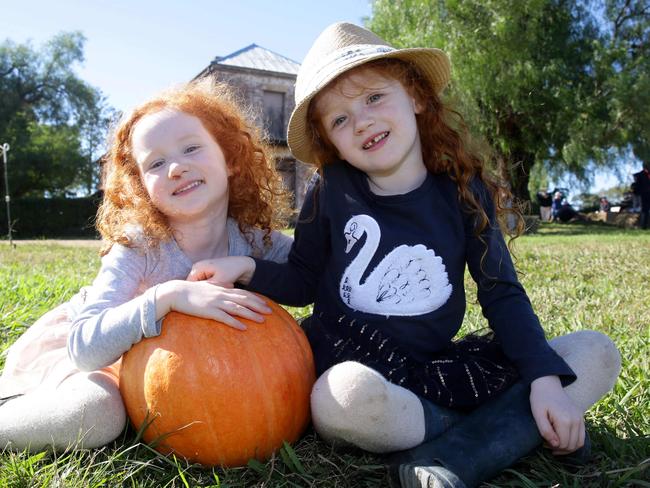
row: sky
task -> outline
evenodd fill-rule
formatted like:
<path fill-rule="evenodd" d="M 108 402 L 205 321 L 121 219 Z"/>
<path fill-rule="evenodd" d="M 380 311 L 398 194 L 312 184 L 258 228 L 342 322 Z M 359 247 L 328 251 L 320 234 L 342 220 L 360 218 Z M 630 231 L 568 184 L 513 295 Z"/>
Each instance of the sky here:
<path fill-rule="evenodd" d="M 85 62 L 76 69 L 81 77 L 104 93 L 113 107 L 126 111 L 168 86 L 191 80 L 217 56 L 226 55 L 254 43 L 300 63 L 317 35 L 331 23 L 341 20 L 362 24 L 364 16 L 370 16 L 371 8 L 368 0 L 338 0 L 316 1 L 281 0 L 178 0 L 0 0 L 0 42 L 8 38 L 17 43 L 31 42 L 37 48 L 60 31 L 81 31 L 86 37 Z"/>
<path fill-rule="evenodd" d="M 74 68 L 80 77 L 103 92 L 111 106 L 122 111 L 127 111 L 166 87 L 192 79 L 217 56 L 224 56 L 254 43 L 300 63 L 314 40 L 325 27 L 340 20 L 361 24 L 372 12 L 370 0 L 341 0 L 309 1 L 287 0 L 83 0 L 0 0 L 0 42 L 9 39 L 16 43 L 31 42 L 36 49 L 61 31 L 81 31 L 86 38 L 84 62 Z M 618 177 L 599 172 L 591 190 L 596 191 L 618 184 Z M 629 170 L 623 170 L 625 180 Z"/>

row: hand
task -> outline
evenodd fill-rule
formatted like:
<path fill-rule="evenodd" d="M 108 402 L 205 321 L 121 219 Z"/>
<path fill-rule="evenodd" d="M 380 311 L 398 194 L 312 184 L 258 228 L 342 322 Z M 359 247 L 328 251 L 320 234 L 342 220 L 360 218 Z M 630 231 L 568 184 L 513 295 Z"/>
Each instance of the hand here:
<path fill-rule="evenodd" d="M 553 455 L 563 455 L 568 454 L 583 446 L 585 437 L 585 429 L 583 413 L 566 394 L 557 376 L 546 376 L 534 380 L 531 384 L 530 400 L 532 413 L 540 433 L 552 451 Z"/>
<path fill-rule="evenodd" d="M 246 326 L 234 317 L 237 316 L 261 323 L 264 319 L 261 313 L 271 313 L 271 309 L 262 298 L 245 290 L 225 288 L 205 281 L 194 282 L 178 280 L 172 280 L 158 286 L 156 294 L 156 313 L 158 320 L 172 310 L 203 318 L 215 320 L 237 329 L 245 330 Z"/>
<path fill-rule="evenodd" d="M 243 256 L 230 256 L 232 257 L 218 258 L 199 261 L 194 264 L 187 278 L 188 281 L 200 281 L 204 280 L 211 283 L 227 287 L 232 287 L 234 283 L 238 282 L 245 285 L 249 284 L 255 269 L 255 262 L 252 258 Z"/>

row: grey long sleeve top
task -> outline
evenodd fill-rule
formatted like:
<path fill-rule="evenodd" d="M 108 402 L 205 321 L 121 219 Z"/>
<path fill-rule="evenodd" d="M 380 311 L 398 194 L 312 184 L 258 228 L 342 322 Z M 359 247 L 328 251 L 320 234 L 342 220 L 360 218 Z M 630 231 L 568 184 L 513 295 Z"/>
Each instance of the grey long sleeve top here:
<path fill-rule="evenodd" d="M 82 371 L 91 371 L 110 365 L 144 337 L 158 336 L 161 331 L 161 321 L 155 321 L 155 297 L 156 285 L 170 280 L 187 278 L 193 264 L 177 245 L 175 240 L 162 243 L 158 248 L 136 247 L 127 247 L 115 244 L 103 258 L 100 270 L 92 285 L 84 288 L 69 302 L 69 312 L 72 323 L 68 341 L 68 353 L 75 365 Z M 242 234 L 234 220 L 228 218 L 229 255 L 237 256 L 250 255 L 277 262 L 285 262 L 293 239 L 276 231 L 272 235 L 272 245 L 264 248 L 262 240 L 263 232 L 257 229 L 253 229 L 254 245 L 250 244 Z"/>

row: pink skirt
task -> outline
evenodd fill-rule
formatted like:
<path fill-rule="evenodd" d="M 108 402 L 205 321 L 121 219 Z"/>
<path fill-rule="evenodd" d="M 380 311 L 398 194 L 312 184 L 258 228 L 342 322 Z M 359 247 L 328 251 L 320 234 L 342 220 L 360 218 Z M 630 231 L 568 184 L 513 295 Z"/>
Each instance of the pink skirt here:
<path fill-rule="evenodd" d="M 18 339 L 6 352 L 6 359 L 4 369 L 0 378 L 0 398 L 21 394 L 25 394 L 40 388 L 54 390 L 67 378 L 80 372 L 69 358 L 67 350 L 67 340 L 71 325 L 69 317 L 69 305 L 65 303 L 48 312 L 29 328 Z M 120 360 L 101 370 L 112 376 L 118 383 Z"/>

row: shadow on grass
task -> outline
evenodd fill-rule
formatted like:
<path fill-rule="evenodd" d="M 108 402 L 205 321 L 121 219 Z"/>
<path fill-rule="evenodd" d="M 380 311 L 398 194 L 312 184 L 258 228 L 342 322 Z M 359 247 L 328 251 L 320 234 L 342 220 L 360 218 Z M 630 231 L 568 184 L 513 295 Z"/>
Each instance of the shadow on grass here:
<path fill-rule="evenodd" d="M 542 236 L 566 236 L 589 235 L 638 235 L 648 233 L 650 236 L 650 232 L 637 228 L 627 229 L 608 224 L 601 222 L 571 222 L 567 223 L 542 223 L 535 233 L 528 234 L 529 237 Z"/>

